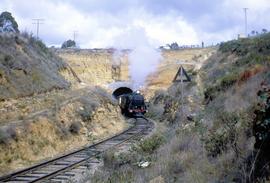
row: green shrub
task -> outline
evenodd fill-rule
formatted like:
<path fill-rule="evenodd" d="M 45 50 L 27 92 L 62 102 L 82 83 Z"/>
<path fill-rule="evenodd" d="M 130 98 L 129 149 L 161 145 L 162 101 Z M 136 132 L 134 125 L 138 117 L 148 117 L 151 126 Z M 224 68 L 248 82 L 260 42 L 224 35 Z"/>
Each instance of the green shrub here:
<path fill-rule="evenodd" d="M 94 177 L 88 177 L 91 178 L 91 182 L 96 183 L 133 183 L 135 182 L 134 178 L 135 179 L 134 171 L 131 167 L 127 166 L 124 166 L 120 168 L 116 171 L 115 170 L 105 171 L 96 171 L 94 175 Z M 85 181 L 82 182 L 90 181 L 89 180 L 89 179 Z"/>
<path fill-rule="evenodd" d="M 5 54 L 3 60 L 2 64 L 7 67 L 10 68 L 12 68 L 14 64 L 14 57 L 11 55 L 6 54 L 6 56 Z"/>
<path fill-rule="evenodd" d="M 207 151 L 209 156 L 213 156 L 214 157 L 220 154 L 225 150 L 226 150 L 227 146 L 227 145 L 229 141 L 228 133 L 226 131 L 222 131 L 218 133 L 217 132 L 209 134 L 209 136 L 205 141 L 205 148 Z"/>
<path fill-rule="evenodd" d="M 82 97 L 81 96 L 80 101 L 83 105 L 83 109 L 79 110 L 78 111 L 78 112 L 81 117 L 81 118 L 84 122 L 89 121 L 92 119 L 93 113 L 99 105 L 98 101 L 93 100 L 90 98 Z"/>
<path fill-rule="evenodd" d="M 81 128 L 81 124 L 79 122 L 75 122 L 71 124 L 69 128 L 69 131 L 74 134 L 79 134 Z"/>
<path fill-rule="evenodd" d="M 104 166 L 107 168 L 114 168 L 116 163 L 115 164 L 116 160 L 115 151 L 107 151 L 103 154 L 103 158 Z"/>
<path fill-rule="evenodd" d="M 261 53 L 254 52 L 252 52 L 247 55 L 238 59 L 232 66 L 236 67 L 234 68 L 238 70 L 241 68 L 246 67 L 252 67 L 254 65 L 258 64 L 262 65 L 267 63 L 268 61 L 269 63 L 269 56 L 260 54 Z"/>
<path fill-rule="evenodd" d="M 71 48 L 74 47 L 72 48 L 76 47 L 76 42 L 74 40 L 70 40 L 70 39 L 66 41 L 62 44 L 61 48 L 63 49 L 67 48 Z"/>
<path fill-rule="evenodd" d="M 130 162 L 133 160 L 131 156 L 132 156 L 131 153 L 124 153 L 116 154 L 114 150 L 113 151 L 109 151 L 105 152 L 103 156 L 104 166 L 107 168 L 111 168 L 113 169 L 118 168 L 126 164 L 132 163 Z"/>
<path fill-rule="evenodd" d="M 152 153 L 162 145 L 165 141 L 165 140 L 164 136 L 163 136 L 159 134 L 155 134 L 150 137 L 144 140 L 138 144 L 137 149 L 138 150 L 144 152 L 142 153 L 147 153 L 151 154 Z"/>
<path fill-rule="evenodd" d="M 41 52 L 48 53 L 49 51 L 49 50 L 44 43 L 40 40 L 36 40 L 35 45 L 39 48 Z"/>
<path fill-rule="evenodd" d="M 239 74 L 233 73 L 228 75 L 227 75 L 219 79 L 217 83 L 211 86 L 207 87 L 205 91 L 204 92 L 204 97 L 207 102 L 211 101 L 216 97 L 219 92 L 223 92 L 225 91 L 235 84 L 239 78 Z"/>
<path fill-rule="evenodd" d="M 205 144 L 205 148 L 210 156 L 216 156 L 227 150 L 229 146 L 230 147 L 237 153 L 239 153 L 239 147 L 237 146 L 241 146 L 244 142 L 240 142 L 240 140 L 238 140 L 238 136 L 243 133 L 248 134 L 249 133 L 251 124 L 249 118 L 251 117 L 246 114 L 247 113 L 232 112 L 234 113 L 224 112 L 216 115 L 213 128 L 211 129 L 210 129 L 208 134 L 203 139 L 203 140 Z"/>
<path fill-rule="evenodd" d="M 208 103 L 210 102 L 208 101 L 212 101 L 215 97 L 217 89 L 216 86 L 210 86 L 209 88 L 208 86 L 204 92 L 204 98 L 207 104 Z"/>
<path fill-rule="evenodd" d="M 164 112 L 164 109 L 162 105 L 156 105 L 150 104 L 148 109 L 148 113 L 146 113 L 146 117 L 147 117 L 158 120 L 159 119 L 161 118 Z"/>
<path fill-rule="evenodd" d="M 232 73 L 232 74 L 224 76 L 224 77 L 220 79 L 219 85 L 217 87 L 222 91 L 224 91 L 231 87 L 234 83 L 235 84 L 238 79 L 239 75 L 234 73 Z"/>
<path fill-rule="evenodd" d="M 262 54 L 269 54 L 270 52 L 270 33 L 269 33 L 253 38 L 248 38 L 230 41 L 229 41 L 225 43 L 221 43 L 219 50 L 224 53 L 226 52 L 235 53 L 237 54 L 235 55 L 242 56 L 246 55 L 249 53 L 254 53 L 254 52 Z"/>
<path fill-rule="evenodd" d="M 90 121 L 91 120 L 93 111 L 88 108 L 89 109 L 85 109 L 81 110 L 78 112 L 81 117 L 82 121 L 87 122 L 85 121 Z"/>
<path fill-rule="evenodd" d="M 42 79 L 42 77 L 39 72 L 35 71 L 33 71 L 32 74 L 32 79 L 34 83 L 41 83 Z"/>
<path fill-rule="evenodd" d="M 15 127 L 9 127 L 5 129 L 0 129 L 0 144 L 7 144 L 12 140 L 18 140 L 18 135 L 16 131 Z"/>
<path fill-rule="evenodd" d="M 223 43 L 220 44 L 219 50 L 223 52 L 223 53 L 228 52 L 233 52 L 237 50 L 241 47 L 241 42 L 237 40 L 232 40 L 234 41 L 231 41 Z"/>
<path fill-rule="evenodd" d="M 255 114 L 253 129 L 254 131 L 254 135 L 256 139 L 256 143 L 255 146 L 257 149 L 265 147 L 269 148 L 268 147 L 270 143 L 270 132 L 269 134 L 270 126 L 270 87 L 267 89 L 268 88 L 260 90 L 257 94 L 258 96 L 258 101 L 259 101 L 254 112 Z"/>

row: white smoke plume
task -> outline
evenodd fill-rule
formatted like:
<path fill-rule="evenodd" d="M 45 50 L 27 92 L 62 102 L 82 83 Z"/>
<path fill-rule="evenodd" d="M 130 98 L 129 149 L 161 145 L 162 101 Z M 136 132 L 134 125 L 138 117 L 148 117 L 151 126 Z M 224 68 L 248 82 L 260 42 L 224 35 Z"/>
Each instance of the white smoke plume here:
<path fill-rule="evenodd" d="M 147 77 L 148 76 L 155 71 L 161 59 L 161 53 L 156 50 L 148 45 L 140 45 L 137 47 L 130 53 L 129 58 L 130 61 L 129 70 L 131 78 L 134 83 L 134 87 L 137 88 L 142 87 L 145 85 L 145 81 Z"/>
<path fill-rule="evenodd" d="M 161 60 L 162 56 L 161 57 L 161 52 L 156 49 L 151 43 L 152 41 L 147 35 L 143 28 L 133 28 L 132 29 L 128 29 L 126 32 L 119 36 L 115 43 L 117 48 L 122 49 L 126 48 L 131 49 L 131 51 L 129 55 L 129 73 L 135 89 L 139 89 L 144 86 L 145 86 L 145 82 L 148 76 L 156 70 L 158 65 Z"/>
<path fill-rule="evenodd" d="M 113 56 L 112 64 L 115 65 L 120 65 L 121 61 L 121 60 L 124 55 L 122 51 L 117 49 L 117 50 L 114 51 Z"/>

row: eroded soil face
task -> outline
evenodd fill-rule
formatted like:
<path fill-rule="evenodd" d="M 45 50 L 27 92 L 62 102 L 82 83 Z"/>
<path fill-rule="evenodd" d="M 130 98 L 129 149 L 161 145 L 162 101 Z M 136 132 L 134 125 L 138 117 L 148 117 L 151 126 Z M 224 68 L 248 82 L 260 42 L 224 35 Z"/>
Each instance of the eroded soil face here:
<path fill-rule="evenodd" d="M 101 49 L 99 50 L 58 50 L 57 53 L 60 57 L 64 59 L 74 71 L 77 75 L 84 83 L 98 85 L 102 85 L 110 83 L 115 81 L 115 79 L 118 80 L 125 81 L 129 80 L 128 67 L 128 52 L 124 51 L 119 53 L 108 49 Z M 118 72 L 118 70 L 116 71 L 115 70 L 116 67 L 120 69 L 120 75 L 117 75 L 117 73 L 112 73 L 114 72 Z M 67 73 L 63 73 L 65 77 L 69 77 Z"/>
<path fill-rule="evenodd" d="M 2 123 L 0 130 L 1 140 L 0 147 L 0 170 L 1 174 L 20 168 L 28 166 L 43 159 L 51 158 L 59 154 L 82 147 L 113 135 L 128 127 L 118 108 L 116 102 L 111 99 L 110 95 L 100 88 L 92 87 L 88 87 L 81 89 L 72 91 L 66 93 L 62 91 L 55 93 L 49 93 L 45 95 L 35 96 L 35 99 L 26 99 L 7 101 L 2 106 L 8 105 L 16 111 L 10 110 L 11 112 L 4 107 L 6 111 Z M 17 118 L 16 112 L 24 114 L 24 109 L 32 109 L 27 111 L 29 115 Z M 25 104 L 23 110 L 19 110 L 21 104 Z M 6 121 L 11 116 L 11 121 Z M 58 100 L 55 99 L 59 96 Z"/>

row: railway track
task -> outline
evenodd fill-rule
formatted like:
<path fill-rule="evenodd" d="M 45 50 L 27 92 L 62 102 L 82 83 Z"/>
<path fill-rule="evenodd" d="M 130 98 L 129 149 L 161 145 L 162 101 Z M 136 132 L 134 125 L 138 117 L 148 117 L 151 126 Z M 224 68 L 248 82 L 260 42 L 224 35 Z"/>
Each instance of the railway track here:
<path fill-rule="evenodd" d="M 0 182 L 17 183 L 43 182 L 53 182 L 60 183 L 69 181 L 73 177 L 79 173 L 84 171 L 89 170 L 89 165 L 97 163 L 96 161 L 96 157 L 99 156 L 106 151 L 112 148 L 120 145 L 129 141 L 134 138 L 146 135 L 150 133 L 154 126 L 153 122 L 148 121 L 146 118 L 137 118 L 134 126 L 130 128 L 125 131 L 110 138 L 85 148 L 80 149 L 68 154 L 59 157 L 19 171 L 13 173 L 2 177 L 0 177 Z"/>

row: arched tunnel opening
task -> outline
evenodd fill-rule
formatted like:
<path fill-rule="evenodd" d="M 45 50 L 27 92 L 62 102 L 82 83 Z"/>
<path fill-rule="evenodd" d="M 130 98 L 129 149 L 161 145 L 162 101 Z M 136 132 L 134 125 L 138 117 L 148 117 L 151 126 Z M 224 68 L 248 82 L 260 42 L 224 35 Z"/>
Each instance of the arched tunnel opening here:
<path fill-rule="evenodd" d="M 127 87 L 120 87 L 115 90 L 114 91 L 112 95 L 116 98 L 118 98 L 120 95 L 132 93 L 133 91 L 133 90 Z"/>

